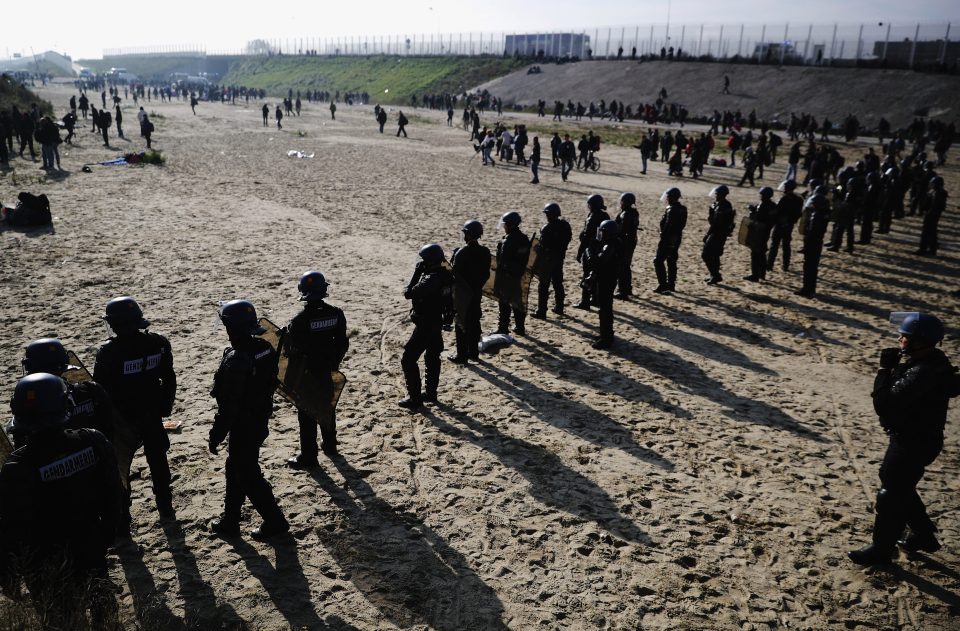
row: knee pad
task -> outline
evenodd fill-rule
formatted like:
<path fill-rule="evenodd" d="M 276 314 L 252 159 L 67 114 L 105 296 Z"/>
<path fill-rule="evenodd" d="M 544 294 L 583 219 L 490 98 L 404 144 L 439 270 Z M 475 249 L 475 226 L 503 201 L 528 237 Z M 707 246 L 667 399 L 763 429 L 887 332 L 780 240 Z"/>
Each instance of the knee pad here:
<path fill-rule="evenodd" d="M 877 513 L 889 511 L 894 505 L 896 501 L 896 494 L 890 490 L 885 488 L 881 488 L 877 495 L 876 502 L 876 509 Z"/>

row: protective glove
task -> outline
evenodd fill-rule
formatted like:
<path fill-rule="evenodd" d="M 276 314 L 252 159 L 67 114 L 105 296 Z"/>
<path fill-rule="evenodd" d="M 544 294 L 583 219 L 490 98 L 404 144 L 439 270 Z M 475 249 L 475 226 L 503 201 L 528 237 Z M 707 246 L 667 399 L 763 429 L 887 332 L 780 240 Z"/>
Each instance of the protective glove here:
<path fill-rule="evenodd" d="M 880 354 L 879 363 L 881 369 L 891 369 L 896 367 L 899 363 L 901 355 L 901 350 L 898 348 L 886 348 L 881 350 Z"/>

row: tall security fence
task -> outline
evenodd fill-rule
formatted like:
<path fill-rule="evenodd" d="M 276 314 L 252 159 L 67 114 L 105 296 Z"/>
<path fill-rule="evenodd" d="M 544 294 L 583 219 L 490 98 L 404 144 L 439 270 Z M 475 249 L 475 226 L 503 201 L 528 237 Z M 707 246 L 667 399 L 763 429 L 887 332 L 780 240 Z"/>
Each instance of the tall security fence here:
<path fill-rule="evenodd" d="M 243 49 L 209 50 L 202 46 L 109 49 L 104 51 L 105 59 L 130 55 L 184 56 L 229 55 L 275 56 L 282 55 L 365 56 L 369 55 L 454 56 L 502 55 L 549 60 L 620 59 L 689 59 L 709 61 L 739 61 L 770 64 L 869 66 L 900 68 L 955 70 L 960 62 L 960 41 L 951 41 L 951 24 L 896 24 L 881 22 L 864 24 L 654 24 L 540 32 L 479 32 L 372 35 L 340 37 L 309 37 L 251 40 Z"/>

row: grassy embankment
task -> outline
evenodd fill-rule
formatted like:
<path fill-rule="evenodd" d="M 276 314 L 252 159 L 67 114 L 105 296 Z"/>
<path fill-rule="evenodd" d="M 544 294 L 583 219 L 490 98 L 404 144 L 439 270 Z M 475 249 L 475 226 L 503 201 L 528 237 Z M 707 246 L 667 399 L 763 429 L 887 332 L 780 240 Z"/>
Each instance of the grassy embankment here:
<path fill-rule="evenodd" d="M 474 86 L 522 67 L 530 63 L 509 58 L 477 57 L 413 57 L 391 56 L 351 57 L 285 57 L 253 58 L 233 64 L 222 82 L 264 89 L 271 95 L 285 95 L 288 89 L 352 92 L 368 92 L 372 103 L 408 104 L 412 95 L 439 93 L 460 94 Z"/>
<path fill-rule="evenodd" d="M 29 110 L 32 103 L 36 103 L 43 114 L 52 114 L 53 110 L 52 106 L 49 102 L 42 99 L 28 89 L 24 87 L 7 75 L 0 75 L 0 111 L 5 110 L 11 110 L 13 106 L 17 106 L 20 111 Z"/>

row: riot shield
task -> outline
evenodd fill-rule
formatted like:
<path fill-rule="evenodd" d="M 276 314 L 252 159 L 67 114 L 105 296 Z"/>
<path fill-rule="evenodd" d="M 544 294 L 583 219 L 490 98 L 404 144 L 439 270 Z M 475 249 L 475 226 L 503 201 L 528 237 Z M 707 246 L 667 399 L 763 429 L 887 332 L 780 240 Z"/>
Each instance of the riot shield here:
<path fill-rule="evenodd" d="M 266 331 L 261 337 L 270 343 L 278 353 L 278 392 L 301 412 L 316 419 L 322 429 L 333 429 L 335 411 L 342 392 L 346 384 L 346 377 L 340 371 L 333 371 L 327 374 L 319 374 L 308 366 L 304 355 L 292 352 L 283 343 L 283 331 L 266 318 L 260 318 L 259 323 Z"/>
<path fill-rule="evenodd" d="M 0 468 L 4 465 L 10 454 L 14 451 L 13 446 L 2 427 L 0 427 Z"/>
<path fill-rule="evenodd" d="M 60 376 L 68 383 L 73 384 L 77 384 L 89 381 L 92 381 L 92 376 L 77 356 L 73 351 L 67 351 L 68 363 L 68 369 Z"/>
<path fill-rule="evenodd" d="M 491 259 L 491 273 L 483 289 L 484 295 L 495 300 L 508 302 L 514 307 L 523 311 L 527 311 L 529 288 L 535 274 L 534 270 L 537 266 L 538 251 L 540 242 L 538 236 L 534 236 L 531 240 L 530 249 L 526 266 L 522 275 L 518 277 L 514 275 L 497 273 L 497 262 L 495 257 Z"/>
<path fill-rule="evenodd" d="M 534 276 L 539 279 L 548 280 L 551 273 L 556 263 L 564 254 L 564 252 L 554 252 L 544 246 L 540 240 L 539 235 L 531 241 L 531 262 L 528 262 L 528 266 L 532 271 Z"/>
<path fill-rule="evenodd" d="M 737 240 L 740 245 L 750 246 L 750 236 L 752 220 L 745 215 L 741 220 L 738 232 Z"/>

